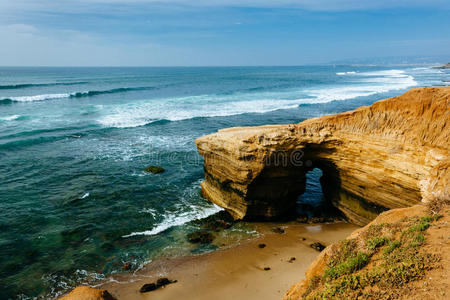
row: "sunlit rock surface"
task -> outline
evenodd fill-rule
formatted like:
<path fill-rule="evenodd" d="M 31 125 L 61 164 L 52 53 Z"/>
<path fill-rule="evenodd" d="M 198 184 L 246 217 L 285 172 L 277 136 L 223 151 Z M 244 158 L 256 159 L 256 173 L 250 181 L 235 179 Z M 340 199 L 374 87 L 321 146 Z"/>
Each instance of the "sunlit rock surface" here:
<path fill-rule="evenodd" d="M 197 139 L 196 143 L 200 153 L 204 158 L 205 179 L 202 185 L 202 193 L 206 198 L 229 211 L 237 219 L 269 219 L 281 217 L 295 210 L 296 198 L 305 191 L 305 173 L 316 167 L 323 171 L 321 182 L 325 197 L 353 223 L 362 225 L 366 224 L 384 210 L 409 206 L 436 198 L 450 197 L 449 151 L 450 124 L 450 87 L 413 89 L 400 96 L 379 101 L 368 107 L 361 107 L 353 111 L 311 119 L 295 125 L 284 125 L 229 128 Z"/>

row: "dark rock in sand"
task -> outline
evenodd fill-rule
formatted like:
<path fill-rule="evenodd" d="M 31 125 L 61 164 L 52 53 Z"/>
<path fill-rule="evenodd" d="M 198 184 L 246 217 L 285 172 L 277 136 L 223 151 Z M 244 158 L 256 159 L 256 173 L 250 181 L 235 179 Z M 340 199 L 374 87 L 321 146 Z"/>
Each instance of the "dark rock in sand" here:
<path fill-rule="evenodd" d="M 308 223 L 308 216 L 306 215 L 302 215 L 298 217 L 297 217 L 296 221 L 300 223 Z"/>
<path fill-rule="evenodd" d="M 169 279 L 164 277 L 165 278 L 159 278 L 156 283 L 157 286 L 160 287 L 164 286 L 168 284 L 172 283 Z"/>
<path fill-rule="evenodd" d="M 291 257 L 288 262 L 291 263 L 295 261 L 297 259 L 295 257 Z"/>
<path fill-rule="evenodd" d="M 198 230 L 200 231 L 197 231 L 187 234 L 188 241 L 192 243 L 208 244 L 212 242 L 214 238 L 212 234 L 208 232 Z"/>
<path fill-rule="evenodd" d="M 139 291 L 140 293 L 144 293 L 156 290 L 159 287 L 154 283 L 148 283 L 150 284 L 145 284 L 141 287 Z"/>
<path fill-rule="evenodd" d="M 258 245 L 259 249 L 260 247 L 261 249 L 266 247 L 266 244 L 262 243 Z"/>
<path fill-rule="evenodd" d="M 296 221 L 300 223 L 314 224 L 317 223 L 332 223 L 336 221 L 337 219 L 337 217 L 329 217 L 317 216 L 309 218 L 309 217 L 305 215 L 300 215 L 302 216 L 297 217 Z"/>
<path fill-rule="evenodd" d="M 279 227 L 276 227 L 271 230 L 275 233 L 281 234 L 285 233 L 285 230 Z"/>
<path fill-rule="evenodd" d="M 315 242 L 315 243 L 310 244 L 310 247 L 320 252 L 327 247 L 325 246 L 319 242 Z"/>
<path fill-rule="evenodd" d="M 146 172 L 156 174 L 161 173 L 165 171 L 165 169 L 160 166 L 152 166 L 152 165 L 148 167 L 145 170 Z"/>
<path fill-rule="evenodd" d="M 303 241 L 305 241 L 307 239 L 304 237 L 299 238 Z"/>
<path fill-rule="evenodd" d="M 264 267 L 265 272 L 266 271 L 271 270 L 271 268 L 269 267 Z"/>
<path fill-rule="evenodd" d="M 313 217 L 309 219 L 309 223 L 323 223 L 325 222 L 325 218 L 323 217 Z"/>
<path fill-rule="evenodd" d="M 156 289 L 161 288 L 169 284 L 178 282 L 176 281 L 178 280 L 171 280 L 167 278 L 163 277 L 164 278 L 160 278 L 154 283 L 145 284 L 141 287 L 140 292 L 143 293 L 144 293 L 156 290 Z"/>

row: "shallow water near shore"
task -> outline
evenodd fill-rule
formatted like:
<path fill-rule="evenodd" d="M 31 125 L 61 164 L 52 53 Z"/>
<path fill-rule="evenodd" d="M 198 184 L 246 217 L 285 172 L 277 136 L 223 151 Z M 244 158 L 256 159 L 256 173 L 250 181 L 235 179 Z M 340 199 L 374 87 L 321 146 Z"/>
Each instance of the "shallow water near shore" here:
<path fill-rule="evenodd" d="M 297 123 L 308 118 L 350 110 L 386 97 L 398 95 L 412 87 L 449 84 L 450 71 L 410 66 L 317 66 L 311 67 L 162 68 L 0 68 L 0 254 L 0 281 L 4 288 L 0 293 L 1 299 L 53 298 L 82 283 L 95 283 L 112 274 L 134 272 L 150 261 L 163 257 L 183 256 L 208 252 L 238 244 L 259 234 L 261 229 L 253 223 L 241 222 L 217 234 L 216 243 L 199 247 L 186 242 L 186 234 L 200 228 L 194 221 L 206 217 L 222 210 L 200 197 L 200 185 L 203 175 L 202 160 L 195 148 L 194 139 L 226 127 Z M 319 173 L 312 173 L 308 191 L 300 201 L 314 203 L 320 200 Z M 163 166 L 166 171 L 161 174 L 150 174 L 143 171 L 150 164 Z"/>
<path fill-rule="evenodd" d="M 327 224 L 300 224 L 296 222 L 268 222 L 253 224 L 257 231 L 262 234 L 258 237 L 243 241 L 239 245 L 232 247 L 224 247 L 217 251 L 202 255 L 159 259 L 152 262 L 142 269 L 132 274 L 120 274 L 109 277 L 106 281 L 96 286 L 107 290 L 119 299 L 134 299 L 138 298 L 164 300 L 181 298 L 186 299 L 206 300 L 211 299 L 223 300 L 232 299 L 253 299 L 270 300 L 280 299 L 288 288 L 298 280 L 304 278 L 304 273 L 308 267 L 320 253 L 309 245 L 318 242 L 328 245 L 343 239 L 359 227 L 343 222 Z M 143 284 L 153 282 L 162 277 L 167 277 L 177 282 L 158 290 L 146 293 L 139 293 L 139 289 Z M 285 231 L 281 233 L 273 232 L 273 228 L 281 228 Z M 261 243 L 266 246 L 260 248 Z"/>

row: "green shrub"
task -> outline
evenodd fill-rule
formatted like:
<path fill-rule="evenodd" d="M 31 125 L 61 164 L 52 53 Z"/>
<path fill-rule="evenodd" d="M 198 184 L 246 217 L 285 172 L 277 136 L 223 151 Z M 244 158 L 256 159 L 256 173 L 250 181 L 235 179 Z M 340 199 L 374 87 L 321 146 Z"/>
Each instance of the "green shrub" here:
<path fill-rule="evenodd" d="M 348 258 L 345 262 L 336 265 L 325 270 L 324 277 L 328 279 L 335 279 L 343 275 L 350 274 L 364 267 L 368 263 L 370 258 L 367 254 L 359 252 L 356 256 Z"/>
<path fill-rule="evenodd" d="M 383 250 L 383 253 L 387 255 L 388 254 L 389 254 L 395 250 L 396 248 L 400 247 L 402 243 L 399 241 L 393 241 L 388 244 L 388 247 Z"/>
<path fill-rule="evenodd" d="M 385 237 L 376 237 L 371 239 L 367 241 L 366 240 L 366 244 L 369 249 L 373 250 L 388 243 L 389 241 L 389 239 Z"/>

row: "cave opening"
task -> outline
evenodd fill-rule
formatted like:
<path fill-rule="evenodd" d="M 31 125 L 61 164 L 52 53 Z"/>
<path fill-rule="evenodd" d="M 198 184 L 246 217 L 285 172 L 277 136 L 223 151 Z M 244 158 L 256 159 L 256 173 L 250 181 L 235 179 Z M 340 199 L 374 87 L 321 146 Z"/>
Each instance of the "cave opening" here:
<path fill-rule="evenodd" d="M 296 206 L 296 213 L 297 217 L 308 219 L 317 218 L 325 218 L 323 219 L 335 218 L 338 214 L 336 209 L 327 198 L 323 190 L 323 177 L 324 173 L 321 168 L 315 167 L 306 173 L 306 183 L 304 192 L 297 197 Z"/>

